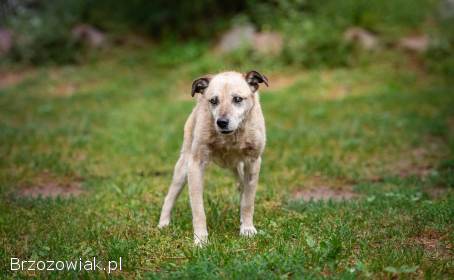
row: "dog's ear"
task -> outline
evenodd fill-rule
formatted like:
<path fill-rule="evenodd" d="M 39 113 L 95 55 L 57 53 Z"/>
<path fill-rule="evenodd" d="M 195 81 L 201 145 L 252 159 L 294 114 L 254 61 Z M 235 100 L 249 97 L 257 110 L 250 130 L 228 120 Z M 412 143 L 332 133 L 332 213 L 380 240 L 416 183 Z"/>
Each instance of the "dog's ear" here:
<path fill-rule="evenodd" d="M 192 86 L 191 96 L 193 97 L 196 94 L 194 93 L 199 93 L 203 94 L 204 91 L 208 86 L 211 79 L 211 77 L 210 75 L 206 75 L 206 76 L 201 77 L 193 81 Z"/>
<path fill-rule="evenodd" d="M 264 83 L 267 87 L 268 85 L 268 80 L 266 76 L 264 75 L 263 75 L 257 71 L 252 70 L 245 74 L 245 78 L 247 83 L 248 83 L 254 93 L 259 87 L 259 83 Z"/>

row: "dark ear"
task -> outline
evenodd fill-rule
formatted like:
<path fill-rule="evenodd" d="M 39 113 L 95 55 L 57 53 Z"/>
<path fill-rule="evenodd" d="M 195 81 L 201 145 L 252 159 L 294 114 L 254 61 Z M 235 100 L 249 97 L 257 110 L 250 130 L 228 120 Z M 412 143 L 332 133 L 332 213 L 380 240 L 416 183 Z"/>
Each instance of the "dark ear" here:
<path fill-rule="evenodd" d="M 193 97 L 196 94 L 194 93 L 199 93 L 203 94 L 204 90 L 207 88 L 211 79 L 211 76 L 203 76 L 193 81 L 192 86 L 191 96 Z"/>
<path fill-rule="evenodd" d="M 245 74 L 245 78 L 247 82 L 251 88 L 254 93 L 259 87 L 259 83 L 264 83 L 267 87 L 268 85 L 268 80 L 266 76 L 256 71 L 252 70 Z"/>

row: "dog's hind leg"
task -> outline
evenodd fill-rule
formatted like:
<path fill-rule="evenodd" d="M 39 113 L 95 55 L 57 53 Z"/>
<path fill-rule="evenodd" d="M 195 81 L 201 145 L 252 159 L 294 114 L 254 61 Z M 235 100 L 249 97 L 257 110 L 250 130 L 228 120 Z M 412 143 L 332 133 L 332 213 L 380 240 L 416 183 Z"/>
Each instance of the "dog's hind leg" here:
<path fill-rule="evenodd" d="M 171 212 L 176 200 L 181 192 L 185 184 L 187 177 L 187 166 L 186 157 L 183 152 L 180 157 L 175 166 L 174 171 L 173 178 L 163 205 L 158 226 L 160 228 L 162 228 L 169 225 L 170 221 Z"/>

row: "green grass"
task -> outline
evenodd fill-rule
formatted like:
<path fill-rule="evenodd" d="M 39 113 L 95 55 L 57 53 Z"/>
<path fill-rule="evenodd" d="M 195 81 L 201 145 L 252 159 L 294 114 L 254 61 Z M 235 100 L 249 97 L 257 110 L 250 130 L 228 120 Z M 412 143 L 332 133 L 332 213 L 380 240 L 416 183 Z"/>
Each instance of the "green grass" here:
<path fill-rule="evenodd" d="M 195 44 L 186 47 L 170 46 L 140 50 L 115 50 L 104 55 L 101 59 L 78 66 L 36 68 L 19 84 L 0 90 L 0 272 L 8 278 L 30 275 L 49 277 L 104 276 L 96 273 L 45 273 L 31 272 L 13 273 L 9 271 L 9 258 L 44 260 L 60 260 L 87 259 L 94 256 L 102 260 L 123 259 L 123 271 L 115 273 L 115 277 L 172 278 L 354 278 L 361 277 L 448 278 L 454 276 L 453 246 L 454 192 L 453 164 L 454 156 L 454 95 L 452 83 L 412 67 L 406 57 L 395 53 L 382 53 L 369 58 L 370 62 L 353 68 L 302 70 L 264 62 L 257 69 L 269 75 L 271 85 L 280 78 L 291 77 L 291 81 L 263 91 L 261 98 L 267 123 L 268 138 L 256 201 L 255 224 L 260 233 L 253 239 L 239 238 L 239 199 L 230 173 L 213 166 L 207 171 L 205 198 L 210 244 L 202 249 L 193 248 L 191 216 L 186 189 L 175 207 L 171 227 L 161 231 L 156 228 L 161 205 L 171 179 L 172 170 L 178 156 L 184 122 L 194 104 L 190 97 L 189 88 L 192 79 L 203 74 L 233 68 L 247 71 L 255 66 L 203 54 L 206 47 Z M 74 199 L 23 199 L 14 195 L 18 189 L 32 184 L 49 173 L 60 182 L 82 181 L 85 194 Z M 352 189 L 360 195 L 358 199 L 341 202 L 305 202 L 292 199 L 294 190 L 315 186 Z M 438 199 L 427 195 L 436 187 L 444 192 Z"/>

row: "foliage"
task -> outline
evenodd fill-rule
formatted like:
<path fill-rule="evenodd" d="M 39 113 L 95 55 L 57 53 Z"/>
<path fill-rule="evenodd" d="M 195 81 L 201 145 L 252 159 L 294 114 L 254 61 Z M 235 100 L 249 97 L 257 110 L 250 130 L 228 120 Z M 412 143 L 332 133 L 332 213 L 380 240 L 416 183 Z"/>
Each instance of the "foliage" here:
<path fill-rule="evenodd" d="M 355 0 L 338 1 L 332 0 L 324 1 L 306 0 L 228 1 L 200 0 L 196 1 L 166 0 L 153 1 L 135 0 L 128 1 L 112 0 L 93 1 L 89 0 L 18 0 L 15 8 L 10 8 L 7 24 L 15 30 L 18 40 L 13 54 L 13 59 L 37 64 L 48 61 L 61 63 L 77 61 L 81 54 L 81 46 L 74 43 L 68 34 L 71 27 L 78 23 L 88 23 L 112 35 L 117 35 L 133 32 L 159 39 L 169 39 L 179 42 L 189 39 L 213 42 L 221 30 L 225 30 L 231 21 L 239 17 L 246 18 L 257 26 L 261 30 L 276 30 L 284 33 L 285 43 L 283 55 L 272 62 L 309 66 L 342 66 L 351 64 L 360 54 L 342 39 L 343 32 L 350 26 L 360 26 L 376 33 L 386 44 L 391 43 L 401 36 L 417 31 L 422 32 L 434 24 L 433 29 L 438 33 L 436 43 L 427 57 L 429 61 L 433 61 L 431 68 L 438 68 L 443 58 L 452 53 L 452 35 L 449 27 L 451 22 L 441 18 L 437 11 L 439 2 L 434 0 L 416 0 L 377 1 Z M 254 55 L 256 60 L 261 60 L 249 50 L 241 50 L 235 55 L 240 61 Z M 442 71 L 446 72 L 452 69 L 442 66 Z"/>
<path fill-rule="evenodd" d="M 244 9 L 243 1 L 235 0 L 231 1 L 199 0 L 195 1 L 165 0 L 150 1 L 142 0 L 123 1 L 119 0 L 105 0 L 91 1 L 83 0 L 80 2 L 85 2 L 85 18 L 88 22 L 109 30 L 117 30 L 132 29 L 156 37 L 168 36 L 175 37 L 180 39 L 189 36 L 207 37 L 214 34 L 217 29 L 216 26 L 223 23 L 223 18 Z"/>
<path fill-rule="evenodd" d="M 209 35 L 213 35 L 219 25 L 224 23 L 222 18 L 242 9 L 242 1 L 233 1 L 218 3 L 212 0 L 186 1 L 153 1 L 135 0 L 129 1 L 111 0 L 107 1 L 75 0 L 45 0 L 41 1 L 25 0 L 18 0 L 16 5 L 9 8 L 6 24 L 17 33 L 17 38 L 12 56 L 13 60 L 37 64 L 49 62 L 65 63 L 77 61 L 82 46 L 75 44 L 71 37 L 70 30 L 76 23 L 87 23 L 114 34 L 122 34 L 133 32 L 155 37 L 155 38 L 168 37 L 180 39 L 190 36 L 205 38 Z"/>
<path fill-rule="evenodd" d="M 429 30 L 432 42 L 431 43 L 430 48 L 425 57 L 429 69 L 434 72 L 439 73 L 448 78 L 454 76 L 454 31 L 452 27 L 454 24 L 454 4 L 450 4 L 452 6 L 445 6 L 452 2 L 448 1 L 443 1 L 439 8 L 435 14 L 435 25 Z"/>
<path fill-rule="evenodd" d="M 34 1 L 23 1 L 22 5 L 19 4 L 15 9 L 11 8 L 7 19 L 7 23 L 14 31 L 15 35 L 14 37 L 15 41 L 11 56 L 13 60 L 27 63 L 38 64 L 51 62 L 62 63 L 74 62 L 77 57 L 78 51 L 80 47 L 71 39 L 70 27 L 79 20 L 80 8 L 75 1 L 46 1 L 38 2 L 36 7 L 32 5 Z"/>
<path fill-rule="evenodd" d="M 331 66 L 344 66 L 352 62 L 354 56 L 361 55 L 343 40 L 343 34 L 347 28 L 354 26 L 362 27 L 377 34 L 385 43 L 389 43 L 410 32 L 424 29 L 425 22 L 435 13 L 438 1 L 428 0 L 418 0 L 378 1 L 356 0 L 339 1 L 333 0 L 326 1 L 306 0 L 282 0 L 278 1 L 250 1 L 250 9 L 254 11 L 249 14 L 251 21 L 265 29 L 273 28 L 280 30 L 284 33 L 287 42 L 284 52 L 284 59 L 288 62 L 308 66 L 326 65 Z"/>

